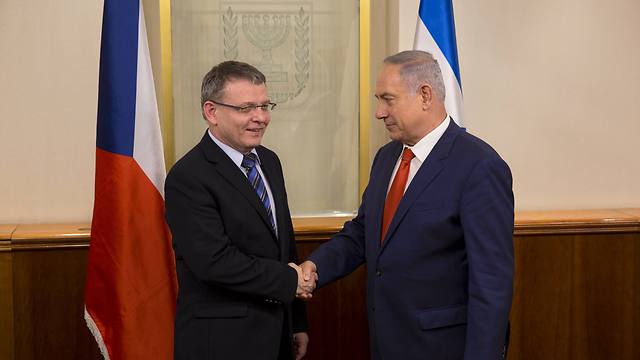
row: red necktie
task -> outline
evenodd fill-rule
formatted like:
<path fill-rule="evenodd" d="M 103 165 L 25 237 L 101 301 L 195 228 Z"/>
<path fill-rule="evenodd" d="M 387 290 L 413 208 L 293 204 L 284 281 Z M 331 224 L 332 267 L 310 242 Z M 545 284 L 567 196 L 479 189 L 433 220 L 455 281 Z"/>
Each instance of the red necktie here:
<path fill-rule="evenodd" d="M 409 148 L 405 148 L 403 152 L 401 161 L 392 183 L 391 187 L 387 195 L 384 208 L 381 237 L 381 242 L 384 241 L 385 236 L 392 219 L 396 211 L 405 189 L 409 174 L 410 162 L 415 156 Z"/>

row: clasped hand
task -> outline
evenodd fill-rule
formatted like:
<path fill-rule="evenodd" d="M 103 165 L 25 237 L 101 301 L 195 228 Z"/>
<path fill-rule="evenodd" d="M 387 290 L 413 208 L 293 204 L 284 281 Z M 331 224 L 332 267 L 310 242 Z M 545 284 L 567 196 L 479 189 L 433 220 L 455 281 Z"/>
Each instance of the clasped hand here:
<path fill-rule="evenodd" d="M 312 298 L 312 294 L 316 287 L 316 283 L 318 278 L 316 267 L 314 263 L 310 261 L 306 261 L 299 265 L 299 266 L 294 263 L 289 263 L 288 265 L 296 270 L 298 277 L 298 284 L 296 292 L 296 296 L 298 299 L 307 300 Z"/>

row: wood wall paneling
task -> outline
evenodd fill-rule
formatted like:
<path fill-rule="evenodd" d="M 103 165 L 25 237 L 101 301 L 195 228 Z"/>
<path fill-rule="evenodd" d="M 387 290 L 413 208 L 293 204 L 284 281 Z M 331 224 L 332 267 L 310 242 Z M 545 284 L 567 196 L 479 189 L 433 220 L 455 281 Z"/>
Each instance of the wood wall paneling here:
<path fill-rule="evenodd" d="M 307 360 L 333 359 L 338 360 L 369 359 L 368 332 L 366 309 L 366 295 L 365 291 L 366 273 L 364 266 L 360 266 L 355 272 L 337 282 L 328 285 L 315 292 L 313 297 L 307 304 L 310 327 L 309 335 L 310 339 Z M 298 252 L 301 259 L 305 258 L 324 241 L 298 241 Z"/>
<path fill-rule="evenodd" d="M 85 324 L 83 316 L 84 311 L 83 296 L 88 249 L 88 232 L 72 225 L 18 226 L 12 237 L 12 249 L 15 351 L 15 359 L 100 359 L 99 352 Z"/>
<path fill-rule="evenodd" d="M 509 359 L 527 359 L 527 355 L 531 353 L 531 359 L 537 358 L 546 359 L 569 359 L 567 344 L 570 340 L 565 328 L 571 324 L 570 303 L 570 289 L 557 284 L 571 284 L 571 260 L 573 255 L 570 243 L 560 243 L 551 238 L 543 236 L 534 236 L 524 241 L 516 238 L 515 245 L 515 271 L 514 294 L 511 316 L 511 324 L 512 328 L 509 352 Z M 553 334 L 548 342 L 542 342 L 549 334 Z"/>
<path fill-rule="evenodd" d="M 312 360 L 335 359 L 335 360 L 370 359 L 369 350 L 368 328 L 366 310 L 366 271 L 363 265 L 350 275 L 336 282 L 319 289 L 308 303 L 308 312 L 310 327 L 309 335 L 310 341 L 308 354 L 305 359 Z M 334 234 L 341 230 L 344 223 L 352 218 L 343 216 L 327 218 L 297 218 L 293 220 L 297 242 L 298 254 L 301 260 L 306 259 L 309 254 Z"/>
<path fill-rule="evenodd" d="M 0 225 L 0 359 L 13 359 L 14 355 L 13 316 L 13 294 L 12 289 L 13 285 L 12 276 L 12 265 L 10 249 L 10 242 L 11 236 L 17 225 Z"/>
<path fill-rule="evenodd" d="M 515 290 L 511 314 L 512 332 L 509 359 L 523 360 L 536 359 L 640 359 L 640 214 L 640 209 L 616 209 L 612 210 L 518 213 L 516 219 L 515 237 L 516 265 Z M 99 352 L 83 321 L 83 298 L 89 231 L 88 226 L 76 225 L 41 226 L 19 226 L 8 231 L 0 227 L 0 294 L 11 294 L 0 298 L 0 359 L 100 359 Z M 341 280 L 318 290 L 308 305 L 310 326 L 310 344 L 307 359 L 369 359 L 365 301 L 365 269 L 362 265 L 357 271 Z M 303 218 L 294 220 L 300 258 L 304 258 L 341 228 L 346 218 Z"/>
<path fill-rule="evenodd" d="M 86 249 L 58 249 L 56 250 L 20 250 L 15 252 L 13 258 L 15 271 L 14 276 L 14 296 L 16 300 L 14 305 L 15 350 L 16 359 L 50 359 L 54 357 L 58 359 L 98 359 L 90 354 L 98 355 L 96 347 L 86 327 L 83 316 L 83 295 L 87 254 Z"/>
<path fill-rule="evenodd" d="M 638 320 L 640 316 L 640 209 L 623 209 L 621 210 L 573 211 L 522 214 L 517 221 L 515 242 L 516 264 L 515 291 L 511 315 L 512 327 L 512 339 L 509 357 L 515 359 L 640 359 Z"/>

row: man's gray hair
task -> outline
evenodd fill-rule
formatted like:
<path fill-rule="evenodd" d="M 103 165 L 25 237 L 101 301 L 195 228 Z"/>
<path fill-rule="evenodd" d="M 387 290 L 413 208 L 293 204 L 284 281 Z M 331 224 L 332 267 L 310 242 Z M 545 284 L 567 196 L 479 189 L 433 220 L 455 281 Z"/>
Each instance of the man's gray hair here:
<path fill-rule="evenodd" d="M 252 65 L 243 62 L 233 61 L 225 61 L 213 67 L 204 77 L 202 81 L 201 92 L 201 110 L 206 101 L 220 101 L 224 94 L 224 88 L 227 82 L 233 80 L 246 80 L 255 85 L 260 85 L 266 83 L 265 75 Z"/>
<path fill-rule="evenodd" d="M 410 50 L 391 55 L 384 59 L 384 64 L 389 64 L 400 65 L 400 74 L 404 81 L 409 91 L 413 91 L 418 92 L 420 87 L 425 84 L 429 84 L 434 90 L 437 99 L 444 101 L 445 97 L 445 89 L 441 70 L 437 61 L 431 53 L 418 50 Z"/>

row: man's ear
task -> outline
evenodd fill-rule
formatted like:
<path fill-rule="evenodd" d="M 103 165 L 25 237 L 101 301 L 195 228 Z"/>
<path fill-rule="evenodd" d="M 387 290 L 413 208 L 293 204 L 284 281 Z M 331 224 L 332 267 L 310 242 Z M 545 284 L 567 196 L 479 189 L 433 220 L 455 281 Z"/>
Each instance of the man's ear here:
<path fill-rule="evenodd" d="M 210 101 L 206 101 L 203 105 L 203 109 L 202 109 L 204 117 L 205 117 L 208 122 L 214 125 L 217 125 L 218 119 L 217 120 L 216 106 L 214 103 Z"/>
<path fill-rule="evenodd" d="M 424 84 L 420 86 L 419 91 L 419 95 L 421 98 L 422 106 L 424 110 L 430 108 L 432 103 L 434 94 L 433 93 L 433 88 L 428 84 Z"/>

